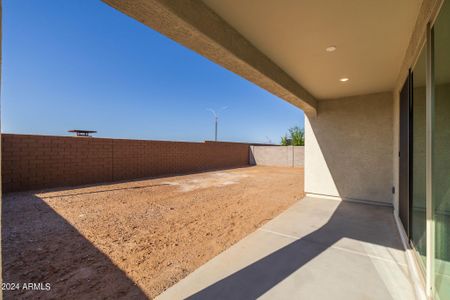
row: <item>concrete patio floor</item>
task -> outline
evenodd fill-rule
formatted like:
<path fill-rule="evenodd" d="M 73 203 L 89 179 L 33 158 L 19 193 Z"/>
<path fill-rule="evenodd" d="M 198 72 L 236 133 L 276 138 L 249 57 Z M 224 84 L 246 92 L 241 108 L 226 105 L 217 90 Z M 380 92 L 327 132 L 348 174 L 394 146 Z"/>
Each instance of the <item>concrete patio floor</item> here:
<path fill-rule="evenodd" d="M 296 203 L 283 213 L 205 264 L 157 297 L 158 299 L 311 299 L 416 299 L 414 287 L 407 264 L 407 258 L 393 217 L 392 208 L 388 207 L 307 197 Z"/>

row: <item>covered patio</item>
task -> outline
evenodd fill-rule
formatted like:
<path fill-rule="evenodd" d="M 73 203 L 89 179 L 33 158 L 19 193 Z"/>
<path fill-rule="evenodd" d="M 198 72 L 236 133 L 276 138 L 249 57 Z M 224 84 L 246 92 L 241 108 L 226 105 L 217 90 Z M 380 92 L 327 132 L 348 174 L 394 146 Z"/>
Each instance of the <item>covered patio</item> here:
<path fill-rule="evenodd" d="M 411 299 L 418 296 L 438 299 L 448 294 L 446 277 L 434 271 L 434 255 L 428 255 L 425 265 L 413 249 L 419 245 L 429 253 L 438 253 L 435 257 L 448 261 L 448 223 L 433 215 L 433 191 L 440 208 L 438 215 L 448 211 L 449 198 L 432 190 L 432 180 L 428 180 L 425 188 L 425 178 L 442 178 L 441 191 L 449 191 L 447 166 L 449 129 L 446 121 L 439 122 L 442 157 L 432 157 L 434 108 L 434 90 L 437 84 L 448 83 L 447 69 L 448 61 L 448 27 L 444 0 L 366 1 L 222 1 L 218 0 L 188 1 L 144 0 L 131 1 L 102 0 L 116 9 L 303 110 L 305 114 L 305 169 L 304 186 L 307 197 L 286 213 L 208 263 L 166 292 L 160 297 L 227 298 L 287 297 L 365 299 Z M 414 185 L 425 191 L 414 204 L 408 192 L 414 186 L 409 172 L 415 167 L 409 159 L 412 126 L 409 122 L 409 108 L 413 99 L 411 87 L 416 88 L 416 102 L 423 95 L 422 119 L 422 139 L 416 137 L 416 144 L 423 146 L 416 170 L 425 165 L 415 177 L 424 179 Z M 426 198 L 427 217 L 411 222 L 425 225 L 416 230 L 409 225 L 409 208 L 424 210 Z M 448 95 L 443 88 L 437 94 L 443 103 L 448 103 Z M 448 115 L 448 108 L 435 110 L 443 121 Z M 433 172 L 431 163 L 434 159 L 443 169 Z M 441 22 L 433 27 L 442 6 Z M 441 63 L 433 64 L 434 55 Z M 436 44 L 432 37 L 436 28 Z M 434 236 L 434 220 L 438 234 Z M 439 252 L 433 250 L 435 240 Z M 433 77 L 442 78 L 435 84 Z"/>
<path fill-rule="evenodd" d="M 420 290 L 415 291 L 414 276 L 408 269 L 406 250 L 396 227 L 391 207 L 339 201 L 321 198 L 307 197 L 297 202 L 282 214 L 213 259 L 161 294 L 157 299 L 312 299 L 415 299 L 421 298 Z"/>
<path fill-rule="evenodd" d="M 448 262 L 449 223 L 441 215 L 448 214 L 449 193 L 448 178 L 448 156 L 450 128 L 448 124 L 448 23 L 448 1 L 441 0 L 369 1 L 231 1 L 103 0 L 105 3 L 303 110 L 305 114 L 305 171 L 304 186 L 307 197 L 279 217 L 217 257 L 162 294 L 160 298 L 229 298 L 288 297 L 360 299 L 408 299 L 425 297 L 439 299 L 448 298 L 448 272 L 446 267 L 434 269 L 435 261 Z M 422 106 L 420 118 L 412 117 L 410 109 L 413 102 Z M 423 145 L 416 163 L 411 160 L 413 145 Z M 426 211 L 419 220 L 413 220 L 412 210 Z M 417 137 L 411 135 L 415 126 L 424 129 Z M 414 197 L 414 187 L 423 190 Z M 422 182 L 413 182 L 413 178 L 422 178 Z M 409 121 L 415 118 L 417 125 Z"/>

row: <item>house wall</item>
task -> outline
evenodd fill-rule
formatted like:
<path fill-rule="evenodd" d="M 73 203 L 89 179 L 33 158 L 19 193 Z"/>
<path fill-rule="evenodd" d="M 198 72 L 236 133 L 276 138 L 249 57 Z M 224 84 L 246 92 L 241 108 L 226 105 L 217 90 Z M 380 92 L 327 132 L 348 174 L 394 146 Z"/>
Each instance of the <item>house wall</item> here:
<path fill-rule="evenodd" d="M 252 145 L 250 148 L 250 157 L 249 161 L 251 165 L 273 166 L 294 167 L 304 167 L 304 146 L 256 146 Z"/>
<path fill-rule="evenodd" d="M 393 117 L 392 113 L 393 101 L 392 93 L 379 93 L 373 94 L 320 101 L 317 118 L 305 118 L 305 193 L 338 197 L 343 199 L 360 200 L 392 205 L 393 165 L 392 161 L 393 143 Z"/>
<path fill-rule="evenodd" d="M 249 153 L 249 145 L 237 143 L 209 142 L 199 143 L 135 140 L 46 136 L 2 134 L 2 183 L 4 192 L 20 191 L 98 183 L 163 175 L 194 172 L 215 169 L 248 165 Z"/>

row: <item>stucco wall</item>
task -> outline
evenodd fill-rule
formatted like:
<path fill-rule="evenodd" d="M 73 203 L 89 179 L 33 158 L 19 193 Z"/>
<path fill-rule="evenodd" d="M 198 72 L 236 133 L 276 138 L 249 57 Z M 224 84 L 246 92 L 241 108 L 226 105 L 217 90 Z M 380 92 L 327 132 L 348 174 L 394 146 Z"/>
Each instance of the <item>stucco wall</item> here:
<path fill-rule="evenodd" d="M 250 157 L 249 161 L 251 165 L 275 166 L 292 167 L 304 167 L 304 146 L 250 146 Z"/>
<path fill-rule="evenodd" d="M 319 103 L 319 112 L 317 118 L 305 118 L 305 134 L 306 138 L 305 153 L 305 193 L 318 194 L 339 197 L 343 199 L 349 199 L 380 202 L 386 204 L 392 204 L 393 166 L 392 160 L 393 146 L 393 98 L 392 93 L 380 93 L 330 100 L 324 100 Z"/>

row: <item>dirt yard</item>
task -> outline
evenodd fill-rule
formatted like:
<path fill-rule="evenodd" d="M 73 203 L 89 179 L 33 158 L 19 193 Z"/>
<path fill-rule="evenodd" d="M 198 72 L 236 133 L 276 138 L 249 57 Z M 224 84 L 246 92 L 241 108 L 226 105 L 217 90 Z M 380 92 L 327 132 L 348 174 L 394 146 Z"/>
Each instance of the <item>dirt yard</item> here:
<path fill-rule="evenodd" d="M 303 169 L 263 167 L 258 166 L 197 174 L 135 181 L 130 182 L 34 193 L 18 193 L 5 195 L 3 201 L 3 254 L 3 272 L 4 288 L 17 290 L 3 292 L 5 299 L 92 299 L 125 298 L 130 299 L 153 298 L 203 264 L 244 237 L 291 205 L 303 196 Z"/>

